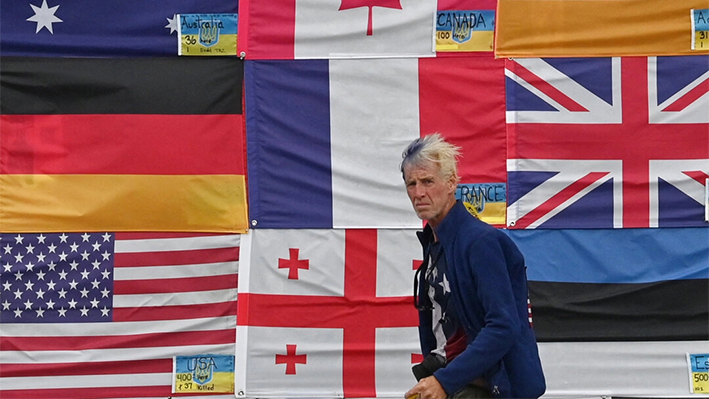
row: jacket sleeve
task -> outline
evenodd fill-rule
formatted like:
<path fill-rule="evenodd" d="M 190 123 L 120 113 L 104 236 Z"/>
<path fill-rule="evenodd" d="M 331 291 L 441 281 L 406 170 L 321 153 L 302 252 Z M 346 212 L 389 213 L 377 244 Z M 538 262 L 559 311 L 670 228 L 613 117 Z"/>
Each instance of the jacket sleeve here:
<path fill-rule="evenodd" d="M 444 368 L 439 370 L 434 374 L 449 395 L 459 390 L 477 378 L 484 377 L 490 381 L 491 375 L 501 363 L 501 359 L 510 349 L 520 333 L 520 323 L 517 313 L 514 296 L 504 252 L 498 240 L 491 233 L 483 236 L 457 241 L 457 244 L 446 250 L 451 254 L 449 261 L 455 262 L 454 272 L 455 286 L 451 289 L 460 321 L 468 336 L 469 343 L 465 350 Z"/>

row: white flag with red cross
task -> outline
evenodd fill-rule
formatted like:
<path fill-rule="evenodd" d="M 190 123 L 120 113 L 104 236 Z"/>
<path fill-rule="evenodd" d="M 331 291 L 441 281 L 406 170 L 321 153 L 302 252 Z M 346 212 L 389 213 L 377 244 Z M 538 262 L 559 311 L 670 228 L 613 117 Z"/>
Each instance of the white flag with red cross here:
<path fill-rule="evenodd" d="M 418 321 L 412 298 L 412 287 L 415 270 L 421 262 L 422 251 L 414 230 L 381 230 L 367 229 L 345 230 L 284 230 L 256 229 L 242 238 L 237 341 L 236 392 L 246 396 L 333 397 L 373 397 L 400 396 L 416 383 L 410 369 L 421 357 L 416 328 Z"/>

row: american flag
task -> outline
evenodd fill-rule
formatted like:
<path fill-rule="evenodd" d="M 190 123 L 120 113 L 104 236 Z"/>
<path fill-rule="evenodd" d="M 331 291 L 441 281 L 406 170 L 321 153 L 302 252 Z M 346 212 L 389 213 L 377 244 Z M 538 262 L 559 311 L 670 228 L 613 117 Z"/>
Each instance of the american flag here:
<path fill-rule="evenodd" d="M 233 235 L 122 233 L 47 233 L 42 234 L 0 234 L 0 395 L 4 398 L 44 397 L 49 398 L 79 397 L 86 398 L 141 397 L 171 396 L 173 355 L 235 354 L 237 281 L 240 236 Z"/>

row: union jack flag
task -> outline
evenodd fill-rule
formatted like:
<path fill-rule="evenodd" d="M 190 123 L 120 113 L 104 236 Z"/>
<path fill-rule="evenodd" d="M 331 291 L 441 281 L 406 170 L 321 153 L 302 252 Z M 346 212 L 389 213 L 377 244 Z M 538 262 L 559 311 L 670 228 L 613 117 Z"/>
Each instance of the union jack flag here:
<path fill-rule="evenodd" d="M 513 228 L 576 228 L 671 227 L 707 226 L 702 201 L 709 170 L 709 56 L 657 57 L 526 59 L 507 60 L 505 73 L 507 78 L 508 167 L 508 227 Z"/>

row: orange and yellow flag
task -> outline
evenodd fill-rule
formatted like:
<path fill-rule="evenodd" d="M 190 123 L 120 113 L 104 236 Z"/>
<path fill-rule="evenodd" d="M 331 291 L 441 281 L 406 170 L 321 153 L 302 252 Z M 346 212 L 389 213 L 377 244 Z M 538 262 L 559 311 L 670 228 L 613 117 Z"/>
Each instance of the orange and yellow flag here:
<path fill-rule="evenodd" d="M 499 0 L 497 15 L 495 55 L 499 57 L 572 57 L 688 55 L 709 53 L 709 45 L 691 47 L 697 38 L 708 33 L 701 31 L 702 19 L 709 17 L 709 0 Z"/>

